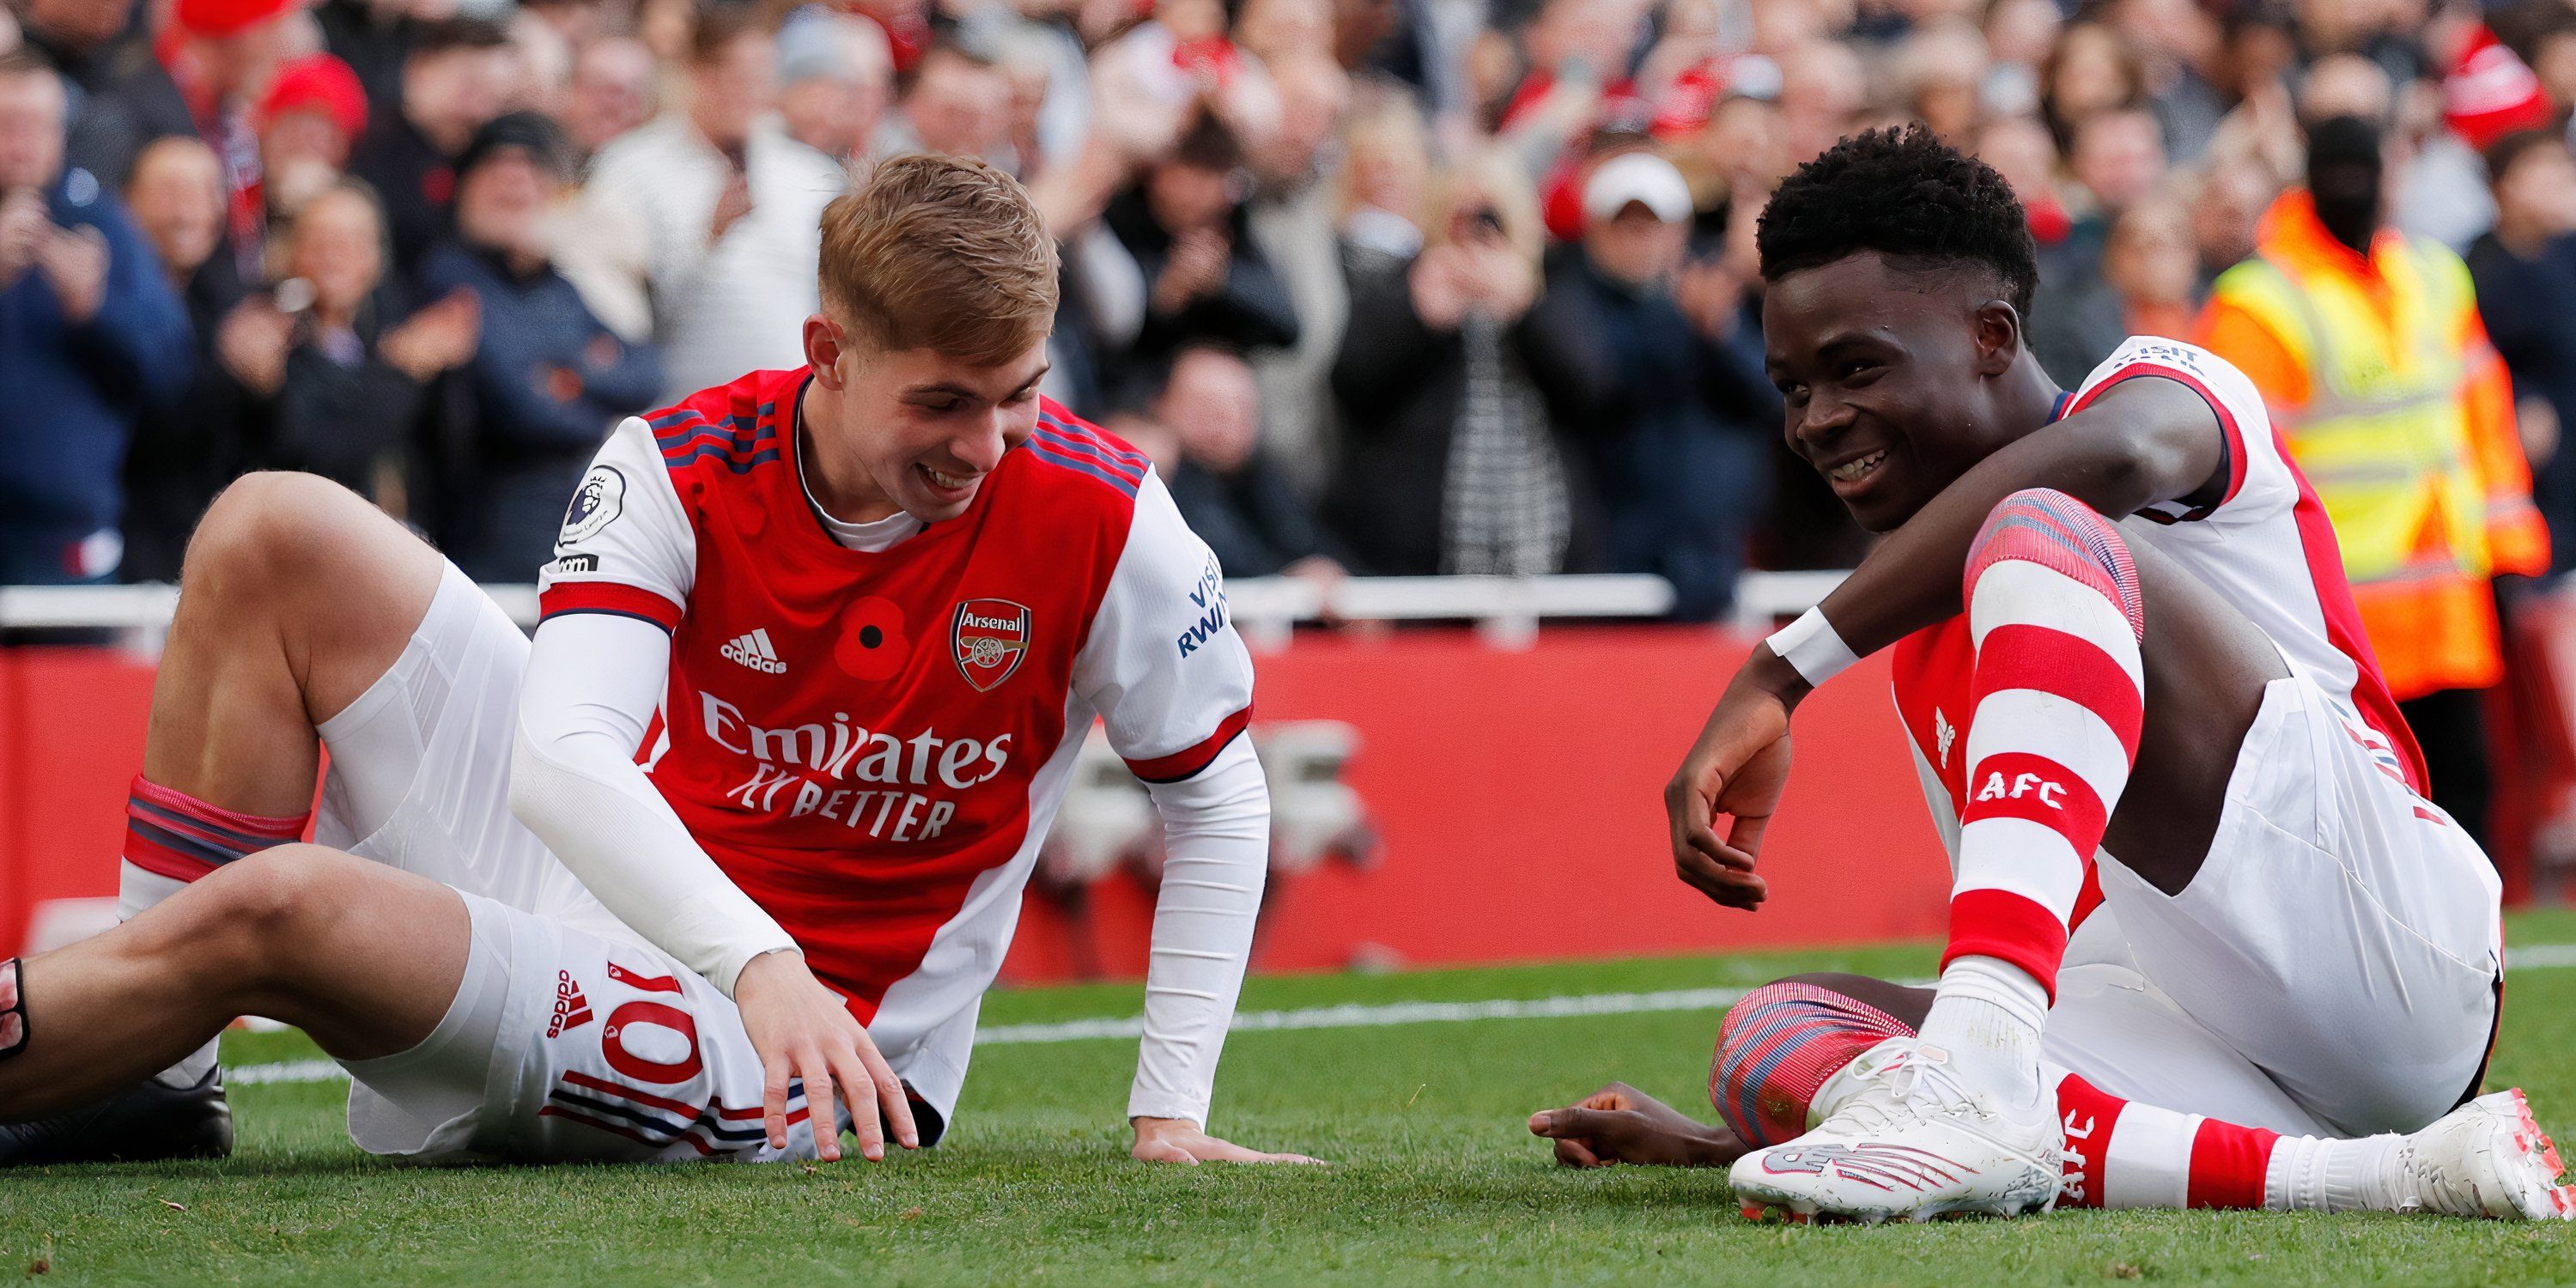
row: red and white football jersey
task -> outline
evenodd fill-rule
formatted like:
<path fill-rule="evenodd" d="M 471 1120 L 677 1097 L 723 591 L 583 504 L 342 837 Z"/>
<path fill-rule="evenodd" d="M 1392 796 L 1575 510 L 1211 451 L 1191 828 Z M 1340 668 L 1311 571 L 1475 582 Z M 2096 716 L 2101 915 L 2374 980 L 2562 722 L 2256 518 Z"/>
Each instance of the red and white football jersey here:
<path fill-rule="evenodd" d="M 2322 505 L 2271 428 L 2260 395 L 2248 378 L 2214 353 L 2182 342 L 2133 336 L 2060 403 L 2056 417 L 2074 413 L 2123 380 L 2154 377 L 2181 382 L 2210 403 L 2226 441 L 2228 483 L 2218 502 L 2200 508 L 2162 502 L 2120 522 L 2122 534 L 2175 560 L 2236 605 L 2341 708 L 2345 723 L 2389 775 L 2421 794 L 2426 781 L 2422 756 L 2379 670 L 2345 579 L 2339 547 Z M 1896 644 L 1891 662 L 1896 703 L 1916 752 L 1937 822 L 1954 856 L 1964 777 L 1973 647 L 1965 614 L 1917 632 Z M 2089 886 L 2078 916 L 2099 898 Z"/>
<path fill-rule="evenodd" d="M 657 731 L 640 754 L 654 783 L 714 862 L 790 933 L 906 1075 L 935 1097 L 962 1081 L 977 1000 L 997 973 L 1017 921 L 1021 892 L 1095 714 L 1135 773 L 1150 781 L 1191 777 L 1247 727 L 1253 668 L 1231 626 L 1217 566 L 1143 456 L 1049 401 L 1031 440 L 1005 454 L 965 512 L 873 553 L 836 544 L 810 505 L 799 473 L 796 411 L 807 371 L 758 372 L 618 427 L 568 510 L 555 561 L 541 574 L 543 615 L 608 612 L 650 620 L 672 633 L 672 662 Z"/>

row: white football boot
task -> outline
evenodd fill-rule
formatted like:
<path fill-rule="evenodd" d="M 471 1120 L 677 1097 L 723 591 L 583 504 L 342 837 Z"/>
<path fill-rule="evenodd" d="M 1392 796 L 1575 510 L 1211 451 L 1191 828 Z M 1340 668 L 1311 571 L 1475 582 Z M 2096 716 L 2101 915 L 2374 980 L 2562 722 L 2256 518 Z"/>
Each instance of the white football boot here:
<path fill-rule="evenodd" d="M 2390 1211 L 2423 1211 L 2457 1216 L 2531 1220 L 2576 1220 L 2576 1188 L 2559 1184 L 2562 1163 L 2555 1145 L 2533 1120 L 2522 1090 L 2514 1089 L 2476 1098 L 2428 1126 L 2406 1136 L 2392 1154 L 2386 1190 Z"/>
<path fill-rule="evenodd" d="M 1730 1182 L 1746 1216 L 1757 1220 L 1775 1207 L 1799 1223 L 1821 1216 L 1876 1224 L 1897 1217 L 1921 1222 L 1947 1214 L 2015 1215 L 2052 1208 L 2061 1187 L 2061 1132 L 2053 1089 L 2044 1088 L 2034 1105 L 2010 1109 L 1966 1088 L 1948 1068 L 1948 1053 L 1907 1036 L 1880 1043 L 1855 1060 L 1841 1086 L 1830 1087 L 1840 1101 L 1804 1135 L 1791 1142 L 1746 1154 L 1731 1167 Z"/>

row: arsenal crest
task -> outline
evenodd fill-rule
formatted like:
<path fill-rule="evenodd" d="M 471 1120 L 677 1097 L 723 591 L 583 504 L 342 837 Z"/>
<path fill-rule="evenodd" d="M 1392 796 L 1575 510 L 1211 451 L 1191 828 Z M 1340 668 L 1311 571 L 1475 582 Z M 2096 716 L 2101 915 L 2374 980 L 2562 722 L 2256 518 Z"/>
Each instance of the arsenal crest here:
<path fill-rule="evenodd" d="M 952 625 L 952 652 L 961 675 L 976 690 L 989 693 L 1014 673 L 1026 655 L 1031 641 L 1032 613 L 1024 605 L 1001 599 L 971 599 L 958 603 Z"/>

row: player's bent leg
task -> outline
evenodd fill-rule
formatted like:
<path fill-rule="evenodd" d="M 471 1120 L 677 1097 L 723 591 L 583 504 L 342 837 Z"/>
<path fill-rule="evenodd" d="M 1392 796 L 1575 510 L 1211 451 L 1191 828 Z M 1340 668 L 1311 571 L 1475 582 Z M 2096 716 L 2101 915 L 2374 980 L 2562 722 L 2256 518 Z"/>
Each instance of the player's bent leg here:
<path fill-rule="evenodd" d="M 2043 1067 L 2061 1109 L 2064 1150 L 2061 1206 L 2124 1209 L 2202 1207 L 2283 1210 L 2415 1212 L 2528 1219 L 2576 1219 L 2576 1190 L 2559 1184 L 2560 1158 L 2517 1091 L 2485 1096 L 2417 1133 L 2350 1139 L 2248 1126 L 2110 1094 L 2096 1080 L 2135 1086 L 2145 1064 L 2168 1063 L 2198 1079 L 2245 1084 L 2247 1103 L 2259 1106 L 2260 1073 L 2144 986 L 2098 990 L 2083 972 L 2136 976 L 2117 967 L 2083 967 L 2069 973 L 2072 1012 L 2052 1015 L 2052 1030 L 2130 1032 L 2137 1039 L 2122 1049 L 2079 1045 L 2063 1048 L 2074 1060 L 2116 1060 L 2085 1077 L 2049 1060 Z M 1838 1142 L 1804 1140 L 1810 1125 L 1865 1095 L 1913 1027 L 1893 1012 L 1920 1011 L 1923 991 L 1853 976 L 1803 976 L 1755 989 L 1728 1012 L 1712 1069 L 1711 1099 L 1739 1138 L 1758 1146 L 1789 1145 L 1773 1153 L 1780 1166 L 1882 1181 L 1891 1162 L 1856 1154 Z M 1742 1192 L 1748 1217 L 1771 1205 L 1757 1177 Z M 2301 1122 L 2298 1110 L 2274 1093 L 2275 1123 Z"/>
<path fill-rule="evenodd" d="M 131 918 L 223 864 L 305 834 L 317 761 L 315 726 L 356 696 L 397 657 L 437 582 L 438 556 L 373 506 L 329 481 L 301 474 L 263 473 L 240 478 L 216 501 L 191 540 L 180 603 L 158 673 L 143 772 L 133 784 L 120 880 L 119 917 Z M 0 1139 L 0 1161 L 82 1161 L 223 1155 L 231 1149 L 231 1123 L 211 1040 L 156 1076 Z"/>
<path fill-rule="evenodd" d="M 1970 550 L 1963 586 L 1974 649 L 1966 787 L 1943 973 L 1919 1040 L 1892 1038 L 1853 1094 L 1798 1144 L 1749 1154 L 1732 1169 L 1740 1193 L 1805 1214 L 1820 1212 L 1872 1220 L 1970 1211 L 2007 1215 L 2047 1208 L 2057 1193 L 2059 1161 L 2053 1090 L 2040 1072 L 2040 1036 L 2078 893 L 2134 763 L 2143 711 L 2143 608 L 2136 569 L 2124 540 L 2106 518 L 2063 493 L 2037 488 L 2014 494 L 1997 506 Z"/>
<path fill-rule="evenodd" d="M 1806 975 L 1787 978 L 1748 992 L 1727 1011 L 1720 1028 L 1708 1086 L 1712 1105 L 1739 1139 L 1756 1149 L 1793 1141 L 1816 1125 L 1815 1106 L 1825 1085 L 1849 1072 L 1857 1059 L 1891 1038 L 1913 1037 L 1930 998 L 1929 992 L 1854 975 Z M 1861 999 L 1875 993 L 1884 1007 Z"/>
<path fill-rule="evenodd" d="M 438 587 L 442 562 L 436 552 L 356 494 L 313 475 L 264 472 L 243 477 L 219 495 L 191 541 L 183 568 L 179 606 L 156 678 L 143 777 L 153 783 L 251 815 L 298 815 L 310 805 L 317 768 L 316 729 L 365 691 L 400 655 Z"/>
<path fill-rule="evenodd" d="M 335 1058 L 360 1059 L 404 1050 L 430 1033 L 456 993 L 467 953 L 467 919 L 457 893 L 427 881 L 315 846 L 277 848 L 219 870 L 110 932 L 18 964 L 13 983 L 24 1016 L 22 1044 L 0 1063 L 0 1120 L 57 1113 L 151 1074 L 201 1045 L 239 1014 L 259 1014 L 300 1026 Z"/>

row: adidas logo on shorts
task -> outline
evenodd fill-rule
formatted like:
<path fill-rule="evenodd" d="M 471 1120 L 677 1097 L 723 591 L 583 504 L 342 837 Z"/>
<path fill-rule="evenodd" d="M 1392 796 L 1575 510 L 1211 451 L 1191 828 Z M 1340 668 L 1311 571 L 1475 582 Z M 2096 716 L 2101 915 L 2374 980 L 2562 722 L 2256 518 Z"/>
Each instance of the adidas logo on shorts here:
<path fill-rule="evenodd" d="M 787 668 L 775 653 L 764 627 L 737 637 L 722 646 L 720 652 L 721 656 L 751 669 L 772 674 L 783 674 Z"/>
<path fill-rule="evenodd" d="M 578 984 L 573 980 L 568 971 L 558 971 L 558 989 L 546 1035 L 550 1039 L 590 1021 L 594 1017 Z"/>

